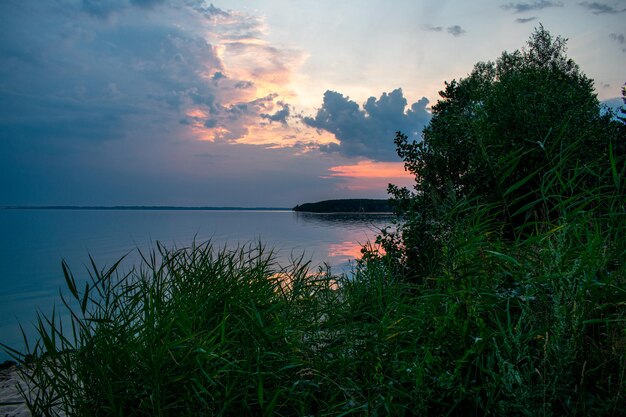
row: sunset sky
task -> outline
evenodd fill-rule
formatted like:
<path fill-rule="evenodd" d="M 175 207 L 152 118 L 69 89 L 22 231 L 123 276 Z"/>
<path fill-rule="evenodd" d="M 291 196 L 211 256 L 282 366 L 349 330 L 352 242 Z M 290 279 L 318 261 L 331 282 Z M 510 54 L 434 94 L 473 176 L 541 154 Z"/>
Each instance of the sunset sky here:
<path fill-rule="evenodd" d="M 502 51 L 522 48 L 535 27 L 541 24 L 553 34 L 568 38 L 568 54 L 594 82 L 599 99 L 618 106 L 621 87 L 626 80 L 626 1 L 534 1 L 316 0 L 237 0 L 208 2 L 195 0 L 0 0 L 0 205 L 151 205 L 291 207 L 299 203 L 335 198 L 385 198 L 387 183 L 403 185 L 412 183 L 394 149 L 393 138 L 397 129 L 418 140 L 445 81 L 465 77 L 478 61 L 495 60 Z"/>

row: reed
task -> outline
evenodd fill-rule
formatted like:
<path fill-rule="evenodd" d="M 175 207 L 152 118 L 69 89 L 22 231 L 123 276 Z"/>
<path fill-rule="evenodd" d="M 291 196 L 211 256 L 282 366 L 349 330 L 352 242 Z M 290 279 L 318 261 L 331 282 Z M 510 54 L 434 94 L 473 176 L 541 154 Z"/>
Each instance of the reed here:
<path fill-rule="evenodd" d="M 38 316 L 36 341 L 28 341 L 26 353 L 6 348 L 21 364 L 20 370 L 35 389 L 24 394 L 33 415 L 103 416 L 379 415 L 618 416 L 626 405 L 626 230 L 625 165 L 609 151 L 607 164 L 569 168 L 557 163 L 542 176 L 534 201 L 522 195 L 528 210 L 551 210 L 544 220 L 526 224 L 514 240 L 503 233 L 501 209 L 472 200 L 449 198 L 444 204 L 447 220 L 438 237 L 441 253 L 431 275 L 420 281 L 404 279 L 398 272 L 397 260 L 368 249 L 350 276 L 335 276 L 328 267 L 314 271 L 301 258 L 284 268 L 276 263 L 273 253 L 260 245 L 250 245 L 231 250 L 213 247 L 210 242 L 180 249 L 157 246 L 132 271 L 121 271 L 118 263 L 103 269 L 93 262 L 88 277 L 76 278 L 64 263 L 67 291 L 58 310 Z"/>

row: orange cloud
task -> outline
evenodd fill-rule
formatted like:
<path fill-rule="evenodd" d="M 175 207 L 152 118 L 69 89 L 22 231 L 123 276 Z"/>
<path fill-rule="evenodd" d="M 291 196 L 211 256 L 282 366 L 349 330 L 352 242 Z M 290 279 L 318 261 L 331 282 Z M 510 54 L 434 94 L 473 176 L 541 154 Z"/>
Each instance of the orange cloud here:
<path fill-rule="evenodd" d="M 352 165 L 347 165 L 337 166 L 329 168 L 330 174 L 324 178 L 343 178 L 342 187 L 351 190 L 376 190 L 385 189 L 390 182 L 400 186 L 410 186 L 415 180 L 412 174 L 406 171 L 402 162 L 377 162 L 368 160 L 364 160 Z"/>
<path fill-rule="evenodd" d="M 188 117 L 196 119 L 203 119 L 207 117 L 209 115 L 203 109 L 196 107 L 197 108 L 192 108 L 187 111 L 186 114 Z"/>
<path fill-rule="evenodd" d="M 294 91 L 293 76 L 305 57 L 301 52 L 285 48 L 276 48 L 263 39 L 266 33 L 263 21 L 244 14 L 230 12 L 212 15 L 212 20 L 222 32 L 211 36 L 217 44 L 213 49 L 220 62 L 220 67 L 202 73 L 205 81 L 215 89 L 217 98 L 210 108 L 208 104 L 203 108 L 195 103 L 190 103 L 191 107 L 185 113 L 192 132 L 199 140 L 212 141 L 216 140 L 275 147 L 288 147 L 300 143 L 310 143 L 327 144 L 336 142 L 334 136 L 325 132 L 318 132 L 302 124 L 295 118 L 290 118 L 289 124 L 269 120 L 269 116 L 289 106 L 291 102 L 298 100 Z"/>
<path fill-rule="evenodd" d="M 328 176 L 335 177 L 364 178 L 402 178 L 413 179 L 413 176 L 404 169 L 404 164 L 401 162 L 378 162 L 367 160 L 361 161 L 354 165 L 347 165 L 332 167 L 328 169 L 333 173 Z"/>
<path fill-rule="evenodd" d="M 238 143 L 260 145 L 269 145 L 273 148 L 290 147 L 300 144 L 320 144 L 337 143 L 336 139 L 333 134 L 326 132 L 319 132 L 314 129 L 304 126 L 284 125 L 277 122 L 260 122 L 248 127 L 248 133 L 236 141 Z M 313 149 L 318 149 L 317 146 L 310 148 L 305 145 L 301 147 L 303 152 Z"/>

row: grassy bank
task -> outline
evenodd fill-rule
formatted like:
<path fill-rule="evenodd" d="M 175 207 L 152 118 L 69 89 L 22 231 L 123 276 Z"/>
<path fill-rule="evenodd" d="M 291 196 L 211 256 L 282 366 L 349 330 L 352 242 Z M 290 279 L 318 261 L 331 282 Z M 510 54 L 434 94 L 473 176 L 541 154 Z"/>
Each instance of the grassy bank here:
<path fill-rule="evenodd" d="M 626 301 L 624 255 L 624 214 L 617 196 L 609 190 L 594 202 L 608 210 L 601 218 L 583 210 L 528 238 L 515 241 L 496 240 L 488 208 L 459 202 L 449 212 L 459 219 L 442 246 L 441 273 L 417 284 L 398 279 L 388 259 L 370 252 L 356 268 L 354 277 L 334 276 L 328 270 L 310 271 L 307 264 L 296 261 L 285 269 L 275 263 L 272 253 L 256 245 L 235 250 L 217 250 L 208 243 L 177 250 L 159 246 L 129 273 L 93 265 L 88 285 L 82 287 L 65 267 L 69 295 L 61 311 L 39 317 L 39 341 L 30 344 L 27 355 L 16 355 L 32 384 L 38 387 L 27 400 L 34 415 L 53 415 L 58 409 L 75 416 L 360 415 L 619 415 L 626 404 Z M 69 311 L 72 325 L 58 319 Z"/>

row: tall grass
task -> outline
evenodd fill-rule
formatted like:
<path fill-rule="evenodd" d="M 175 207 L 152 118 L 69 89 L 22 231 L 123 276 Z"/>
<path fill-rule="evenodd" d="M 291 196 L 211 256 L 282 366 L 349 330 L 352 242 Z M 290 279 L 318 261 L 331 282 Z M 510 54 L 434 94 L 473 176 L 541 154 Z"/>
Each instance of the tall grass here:
<path fill-rule="evenodd" d="M 70 295 L 62 300 L 64 308 L 71 316 L 70 326 L 55 312 L 48 316 L 40 315 L 37 326 L 40 339 L 23 356 L 12 351 L 23 364 L 22 371 L 35 388 L 26 400 L 34 415 L 51 415 L 60 410 L 69 415 L 93 416 L 102 415 L 272 415 L 278 410 L 297 415 L 300 404 L 291 391 L 299 389 L 293 384 L 304 367 L 300 347 L 310 321 L 301 318 L 311 307 L 311 291 L 321 292 L 329 282 L 323 275 L 316 280 L 307 273 L 306 264 L 295 263 L 288 269 L 279 268 L 272 255 L 261 246 L 250 246 L 231 251 L 215 250 L 209 243 L 180 250 L 169 250 L 159 245 L 156 250 L 144 256 L 142 264 L 128 273 L 118 272 L 118 263 L 107 269 L 100 269 L 93 263 L 87 284 L 82 288 L 64 263 L 63 269 Z"/>
<path fill-rule="evenodd" d="M 619 416 L 626 406 L 626 169 L 610 152 L 604 170 L 597 167 L 566 169 L 555 160 L 553 169 L 544 172 L 534 201 L 523 195 L 528 210 L 550 210 L 552 214 L 524 229 L 516 239 L 503 238 L 500 208 L 450 196 L 445 203 L 446 226 L 440 236 L 440 255 L 431 275 L 420 281 L 405 280 L 398 274 L 396 260 L 369 250 L 350 276 L 334 276 L 329 269 L 310 270 L 308 264 L 297 259 L 285 269 L 277 264 L 271 251 L 252 245 L 233 250 L 215 249 L 209 242 L 181 249 L 154 248 L 133 271 L 121 272 L 118 263 L 102 270 L 93 263 L 87 280 L 77 278 L 63 265 L 68 291 L 61 310 L 38 316 L 38 340 L 22 353 L 10 350 L 21 363 L 21 371 L 35 389 L 24 394 L 33 415 L 108 416 L 372 415 Z"/>

